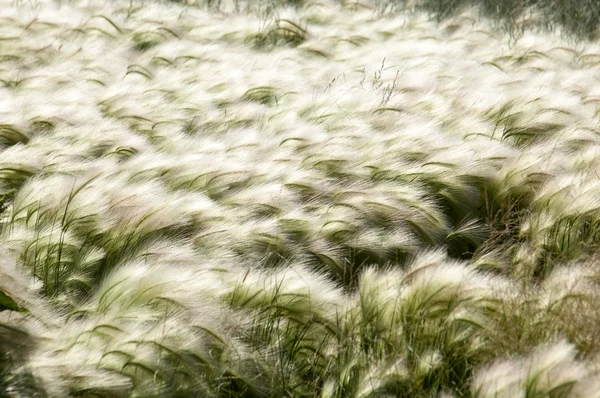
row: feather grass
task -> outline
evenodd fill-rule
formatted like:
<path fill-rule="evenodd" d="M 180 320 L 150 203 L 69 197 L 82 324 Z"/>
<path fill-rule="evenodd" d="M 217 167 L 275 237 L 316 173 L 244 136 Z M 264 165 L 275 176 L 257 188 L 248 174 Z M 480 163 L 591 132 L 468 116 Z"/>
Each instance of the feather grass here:
<path fill-rule="evenodd" d="M 426 1 L 199 1 L 29 2 L 0 0 L 0 330 L 0 396 L 215 396 L 311 396 L 336 397 L 435 396 L 591 396 L 598 390 L 598 231 L 598 83 L 594 78 L 600 52 L 595 42 L 576 43 L 528 27 L 561 24 L 591 38 L 597 23 L 575 24 L 597 12 L 588 1 L 553 7 L 553 1 L 530 2 L 537 13 L 530 16 L 516 3 Z M 493 20 L 480 19 L 475 4 Z"/>

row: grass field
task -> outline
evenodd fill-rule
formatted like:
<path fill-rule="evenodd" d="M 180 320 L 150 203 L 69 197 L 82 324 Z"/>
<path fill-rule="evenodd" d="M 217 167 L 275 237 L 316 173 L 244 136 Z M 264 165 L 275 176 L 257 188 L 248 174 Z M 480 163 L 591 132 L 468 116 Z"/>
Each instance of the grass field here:
<path fill-rule="evenodd" d="M 0 0 L 0 397 L 471 397 L 475 398 L 600 397 L 600 45 L 597 41 L 599 7 L 595 1 L 363 1 L 218 2 Z"/>

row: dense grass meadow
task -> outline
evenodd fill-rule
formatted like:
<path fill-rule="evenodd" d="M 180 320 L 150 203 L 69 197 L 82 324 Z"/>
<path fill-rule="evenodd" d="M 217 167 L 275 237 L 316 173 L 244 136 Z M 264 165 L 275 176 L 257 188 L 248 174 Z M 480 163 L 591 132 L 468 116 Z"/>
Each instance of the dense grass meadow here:
<path fill-rule="evenodd" d="M 416 0 L 291 0 L 178 2 L 155 0 L 0 0 L 0 397 L 350 397 L 462 397 L 483 398 L 600 397 L 600 2 L 589 0 Z"/>

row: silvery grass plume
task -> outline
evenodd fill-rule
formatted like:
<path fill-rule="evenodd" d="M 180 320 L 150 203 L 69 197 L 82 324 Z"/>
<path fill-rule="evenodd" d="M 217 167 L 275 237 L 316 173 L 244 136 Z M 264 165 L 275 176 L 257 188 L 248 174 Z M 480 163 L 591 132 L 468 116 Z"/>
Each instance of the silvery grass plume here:
<path fill-rule="evenodd" d="M 546 396 L 593 397 L 598 395 L 597 379 L 591 376 L 585 365 L 574 358 L 576 353 L 573 346 L 564 341 L 555 344 L 538 348 L 525 359 L 498 361 L 486 369 L 479 371 L 474 380 L 473 391 L 473 397 L 511 397 Z"/>
<path fill-rule="evenodd" d="M 22 273 L 20 267 L 11 257 L 6 247 L 2 247 L 0 255 L 0 328 L 2 335 L 0 343 L 0 354 L 3 365 L 0 371 L 0 391 L 7 396 L 23 395 L 34 396 L 43 390 L 26 364 L 39 342 L 40 335 L 50 327 L 60 327 L 55 320 L 53 308 L 36 294 L 36 283 Z"/>
<path fill-rule="evenodd" d="M 449 260 L 441 251 L 420 254 L 405 271 L 391 269 L 376 271 L 372 268 L 365 271 L 360 278 L 359 289 L 353 296 L 342 317 L 341 334 L 337 348 L 344 354 L 330 365 L 337 380 L 328 378 L 328 396 L 371 396 L 420 395 L 432 390 L 440 391 L 445 384 L 468 379 L 459 372 L 470 372 L 470 368 L 481 359 L 481 355 L 487 348 L 484 339 L 488 325 L 487 314 L 496 307 L 497 294 L 506 288 L 507 281 L 480 272 L 464 263 Z M 458 390 L 468 389 L 467 385 L 454 387 Z"/>
<path fill-rule="evenodd" d="M 233 320 L 220 320 L 223 310 L 215 299 L 223 288 L 221 275 L 207 266 L 205 270 L 169 272 L 181 266 L 175 262 L 158 264 L 149 261 L 125 264 L 107 277 L 92 296 L 71 312 L 64 320 L 64 326 L 47 330 L 43 335 L 44 343 L 31 357 L 28 367 L 46 387 L 51 395 L 91 393 L 112 396 L 178 394 L 188 393 L 214 395 L 220 390 L 231 389 L 266 394 L 265 385 L 261 383 L 255 361 L 249 362 L 244 344 L 229 333 L 226 324 Z M 232 379 L 248 384 L 244 386 L 230 384 Z M 65 380 L 64 374 L 72 375 Z"/>

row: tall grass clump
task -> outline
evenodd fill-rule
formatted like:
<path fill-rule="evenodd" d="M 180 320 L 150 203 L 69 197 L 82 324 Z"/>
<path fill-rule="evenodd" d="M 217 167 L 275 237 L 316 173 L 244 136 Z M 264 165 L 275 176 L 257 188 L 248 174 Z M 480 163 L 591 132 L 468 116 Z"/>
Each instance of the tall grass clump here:
<path fill-rule="evenodd" d="M 558 30 L 566 36 L 577 39 L 595 40 L 599 37 L 600 17 L 600 7 L 594 0 L 581 0 L 565 2 L 558 0 L 432 0 L 401 1 L 390 0 L 376 2 L 378 13 L 385 14 L 408 10 L 417 10 L 426 12 L 438 21 L 448 20 L 465 10 L 472 7 L 479 11 L 480 16 L 490 20 L 501 30 L 508 33 L 515 39 L 521 38 L 526 31 L 543 29 L 550 31 Z"/>

